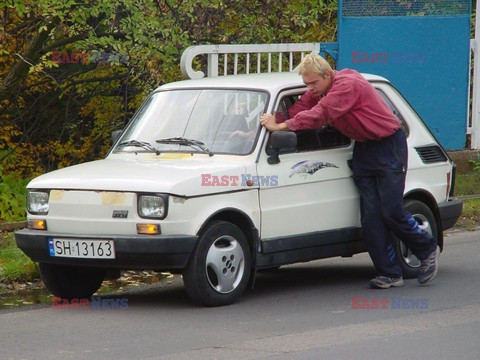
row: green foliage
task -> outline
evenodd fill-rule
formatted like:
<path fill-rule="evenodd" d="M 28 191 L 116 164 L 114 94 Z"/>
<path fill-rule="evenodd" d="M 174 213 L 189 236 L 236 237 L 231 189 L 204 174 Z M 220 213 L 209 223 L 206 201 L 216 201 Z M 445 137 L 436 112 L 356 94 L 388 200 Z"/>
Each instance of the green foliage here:
<path fill-rule="evenodd" d="M 468 162 L 473 166 L 472 170 L 475 171 L 480 171 L 480 161 L 474 160 L 469 160 Z"/>
<path fill-rule="evenodd" d="M 242 2 L 230 0 L 146 0 L 79 2 L 72 0 L 39 0 L 35 1 L 7 0 L 1 6 L 0 41 L 0 151 L 5 150 L 0 157 L 5 173 L 14 177 L 29 177 L 61 167 L 103 157 L 108 149 L 111 130 L 123 128 L 148 93 L 161 84 L 181 79 L 179 60 L 184 49 L 193 44 L 226 43 L 262 43 L 334 41 L 336 29 L 336 0 L 246 0 Z M 91 55 L 93 51 L 128 53 L 127 63 L 93 63 Z M 88 53 L 87 62 L 57 63 L 53 61 L 52 51 L 63 53 Z"/>
<path fill-rule="evenodd" d="M 16 245 L 12 234 L 0 234 L 0 281 L 4 282 L 19 281 L 30 281 L 39 278 L 39 273 L 37 265 L 28 258 Z"/>
<path fill-rule="evenodd" d="M 26 214 L 26 186 L 29 180 L 23 180 L 13 179 L 7 176 L 3 175 L 3 169 L 0 165 L 0 222 L 6 221 L 8 222 L 25 220 Z"/>

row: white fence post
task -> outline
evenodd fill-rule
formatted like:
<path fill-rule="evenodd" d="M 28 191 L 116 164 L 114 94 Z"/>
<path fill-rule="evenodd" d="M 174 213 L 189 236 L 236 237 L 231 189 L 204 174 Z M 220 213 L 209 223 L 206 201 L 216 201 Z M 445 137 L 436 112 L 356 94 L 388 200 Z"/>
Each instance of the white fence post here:
<path fill-rule="evenodd" d="M 477 1 L 476 6 L 475 36 L 475 38 L 471 40 L 470 45 L 473 52 L 473 77 L 471 80 L 473 83 L 472 104 L 471 109 L 471 126 L 467 126 L 467 134 L 470 134 L 470 149 L 480 149 L 480 53 L 480 22 L 478 18 L 480 10 L 480 1 Z M 468 90 L 470 95 L 470 87 Z"/>

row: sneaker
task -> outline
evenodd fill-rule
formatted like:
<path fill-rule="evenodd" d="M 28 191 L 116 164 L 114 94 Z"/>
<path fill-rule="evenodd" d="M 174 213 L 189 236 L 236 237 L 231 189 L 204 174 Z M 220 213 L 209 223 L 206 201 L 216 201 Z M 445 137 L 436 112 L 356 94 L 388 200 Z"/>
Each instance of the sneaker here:
<path fill-rule="evenodd" d="M 386 289 L 392 287 L 399 287 L 404 286 L 403 278 L 401 277 L 396 278 L 392 278 L 384 276 L 377 276 L 377 277 L 371 280 L 370 281 L 370 286 L 373 288 L 382 289 Z"/>
<path fill-rule="evenodd" d="M 417 280 L 421 284 L 425 284 L 433 280 L 436 275 L 438 271 L 438 260 L 440 252 L 439 246 L 436 250 L 429 254 L 425 260 L 421 260 L 420 271 Z"/>

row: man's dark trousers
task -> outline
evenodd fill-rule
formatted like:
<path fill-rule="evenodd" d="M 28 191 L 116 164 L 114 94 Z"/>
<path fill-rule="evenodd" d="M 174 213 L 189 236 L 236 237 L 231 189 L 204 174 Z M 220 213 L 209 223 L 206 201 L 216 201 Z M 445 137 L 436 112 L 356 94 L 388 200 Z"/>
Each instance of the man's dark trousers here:
<path fill-rule="evenodd" d="M 436 249 L 436 244 L 431 234 L 420 229 L 416 220 L 404 209 L 403 200 L 406 172 L 408 161 L 408 149 L 404 132 L 400 129 L 390 136 L 378 141 L 355 142 L 352 165 L 355 182 L 359 190 L 361 198 L 361 220 L 366 246 L 375 267 L 379 275 L 397 278 L 403 275 L 395 253 L 391 233 L 395 234 L 421 260 L 426 259 L 429 254 Z"/>

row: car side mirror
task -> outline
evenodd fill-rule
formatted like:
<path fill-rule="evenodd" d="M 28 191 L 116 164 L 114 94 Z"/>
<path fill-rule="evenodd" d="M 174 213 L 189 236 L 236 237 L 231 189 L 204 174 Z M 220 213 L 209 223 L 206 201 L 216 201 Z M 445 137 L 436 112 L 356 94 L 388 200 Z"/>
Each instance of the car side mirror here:
<path fill-rule="evenodd" d="M 115 144 L 118 139 L 123 131 L 124 130 L 114 130 L 113 132 L 112 130 L 111 137 L 112 145 Z"/>
<path fill-rule="evenodd" d="M 290 151 L 294 151 L 297 144 L 297 137 L 294 132 L 286 131 L 280 131 L 274 132 L 270 135 L 270 141 L 269 139 L 270 148 L 268 154 L 269 156 L 267 160 L 269 164 L 276 164 L 280 163 L 279 155 L 281 150 Z"/>

